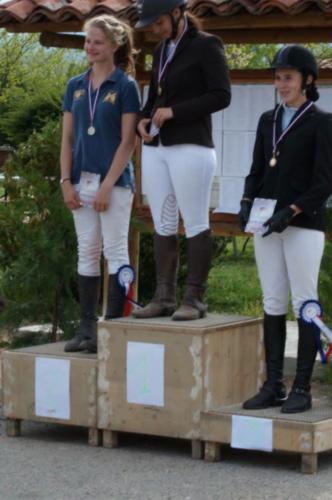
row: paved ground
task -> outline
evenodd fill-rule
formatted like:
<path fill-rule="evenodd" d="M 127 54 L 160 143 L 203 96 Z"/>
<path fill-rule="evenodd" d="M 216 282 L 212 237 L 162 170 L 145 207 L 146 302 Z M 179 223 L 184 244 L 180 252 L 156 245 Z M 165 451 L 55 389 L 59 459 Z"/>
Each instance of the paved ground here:
<path fill-rule="evenodd" d="M 212 464 L 191 460 L 189 444 L 183 441 L 122 434 L 119 448 L 113 450 L 89 447 L 87 443 L 87 431 L 81 428 L 24 422 L 22 428 L 22 438 L 7 438 L 4 432 L 4 421 L 0 416 L 0 500 L 78 500 L 92 498 L 98 500 L 114 499 L 119 500 L 163 500 L 261 500 L 332 500 L 332 453 L 322 454 L 319 459 L 319 473 L 315 476 L 306 476 L 299 473 L 300 459 L 299 455 L 279 454 L 268 454 L 235 450 L 228 448 L 223 448 L 223 460 L 219 463 Z M 294 355 L 295 329 L 289 324 L 288 356 Z"/>
<path fill-rule="evenodd" d="M 137 499 L 148 500 L 170 499 L 215 500 L 287 500 L 332 500 L 331 474 L 332 468 L 332 453 L 323 454 L 319 461 L 319 473 L 315 476 L 306 476 L 299 473 L 299 457 L 294 455 L 253 453 L 225 448 L 221 463 L 212 464 L 191 460 L 188 442 L 139 436 L 122 436 L 119 449 L 90 448 L 86 443 L 87 433 L 82 429 L 41 424 L 24 424 L 21 438 L 6 438 L 3 432 L 3 422 L 1 422 L 0 451 L 0 500 L 28 499 L 33 500 L 78 500 L 92 498 L 100 500 L 108 499 L 125 500 Z"/>

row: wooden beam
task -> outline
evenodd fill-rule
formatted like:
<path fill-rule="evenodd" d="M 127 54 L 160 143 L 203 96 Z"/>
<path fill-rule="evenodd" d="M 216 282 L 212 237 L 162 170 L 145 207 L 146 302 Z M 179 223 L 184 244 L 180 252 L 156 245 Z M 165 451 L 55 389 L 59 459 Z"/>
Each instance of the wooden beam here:
<path fill-rule="evenodd" d="M 288 15 L 284 13 L 272 13 L 264 15 L 251 15 L 247 13 L 232 15 L 234 16 L 212 16 L 201 19 L 203 28 L 208 31 L 212 30 L 257 29 L 268 29 L 272 28 L 281 29 L 290 28 L 294 29 L 305 28 L 309 30 L 315 28 L 323 28 L 332 27 L 332 14 L 328 14 L 321 11 L 309 10 L 297 15 Z"/>
<path fill-rule="evenodd" d="M 207 31 L 220 37 L 225 43 L 244 44 L 273 43 L 320 43 L 332 41 L 332 28 L 327 28 L 323 27 L 317 28 L 286 28 L 282 27 L 276 28 L 239 28 L 229 29 L 223 25 L 218 28 L 203 28 Z M 154 46 L 158 41 L 151 31 L 144 34 L 144 46 L 149 47 Z"/>
<path fill-rule="evenodd" d="M 230 70 L 230 74 L 231 80 L 233 84 L 257 84 L 266 83 L 271 84 L 273 78 L 271 70 L 267 69 L 234 69 Z M 319 77 L 318 84 L 322 84 L 326 85 L 332 83 L 332 69 L 320 69 L 319 73 Z M 150 73 L 145 71 L 138 71 L 136 75 L 137 79 L 142 86 L 148 84 L 150 80 Z"/>
<path fill-rule="evenodd" d="M 84 36 L 82 35 L 63 34 L 51 32 L 42 32 L 39 39 L 42 46 L 47 47 L 65 48 L 76 49 L 83 49 L 84 43 Z"/>
<path fill-rule="evenodd" d="M 30 24 L 22 23 L 13 23 L 6 25 L 2 25 L 1 27 L 6 29 L 8 32 L 19 33 L 30 33 L 53 32 L 66 32 L 70 33 L 77 32 L 82 32 L 83 21 L 72 21 L 63 23 L 47 22 L 43 22 Z"/>

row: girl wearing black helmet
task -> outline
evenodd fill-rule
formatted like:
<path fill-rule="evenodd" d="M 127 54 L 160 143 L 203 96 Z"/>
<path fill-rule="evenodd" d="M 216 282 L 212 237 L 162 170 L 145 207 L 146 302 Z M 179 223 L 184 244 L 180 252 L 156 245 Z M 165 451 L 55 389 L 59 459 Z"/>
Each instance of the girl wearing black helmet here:
<path fill-rule="evenodd" d="M 315 83 L 318 75 L 317 63 L 311 52 L 302 46 L 290 45 L 279 50 L 272 63 L 275 86 L 282 102 L 276 108 L 263 114 L 259 122 L 250 173 L 246 179 L 240 214 L 241 227 L 244 231 L 255 198 L 263 198 L 265 203 L 276 203 L 273 215 L 264 223 L 265 233 L 254 235 L 256 260 L 263 293 L 264 315 L 264 338 L 267 378 L 259 393 L 244 403 L 245 409 L 258 409 L 281 405 L 282 413 L 296 413 L 311 409 L 310 380 L 317 352 L 315 326 L 302 318 L 300 312 L 302 304 L 308 300 L 316 300 L 319 270 L 324 247 L 325 213 L 325 203 L 332 191 L 332 115 L 319 110 L 314 104 L 319 96 Z M 291 292 L 293 309 L 298 321 L 299 337 L 296 377 L 288 397 L 282 380 L 289 287 Z"/>
<path fill-rule="evenodd" d="M 195 20 L 185 10 L 185 0 L 143 0 L 139 6 L 140 17 L 137 27 L 151 26 L 153 31 L 162 40 L 154 52 L 152 75 L 147 102 L 144 106 L 137 129 L 144 141 L 142 160 L 146 192 L 152 213 L 155 229 L 154 246 L 157 280 L 157 287 L 152 301 L 144 308 L 135 312 L 135 316 L 139 318 L 170 316 L 175 320 L 190 320 L 204 317 L 206 310 L 203 299 L 211 258 L 211 238 L 209 224 L 209 205 L 211 188 L 216 162 L 216 156 L 212 139 L 211 114 L 228 106 L 230 102 L 230 83 L 222 46 L 218 38 L 200 31 Z M 176 312 L 176 300 L 175 296 L 178 262 L 178 227 L 179 211 L 182 217 L 188 244 L 188 270 L 185 293 L 182 304 Z"/>

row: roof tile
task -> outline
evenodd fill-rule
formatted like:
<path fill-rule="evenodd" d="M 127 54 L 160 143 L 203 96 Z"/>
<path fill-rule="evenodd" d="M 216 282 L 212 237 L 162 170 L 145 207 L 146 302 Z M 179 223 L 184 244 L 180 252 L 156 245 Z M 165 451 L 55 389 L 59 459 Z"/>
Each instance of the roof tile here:
<path fill-rule="evenodd" d="M 133 21 L 137 18 L 136 0 L 18 0 L 11 0 L 0 5 L 0 27 L 10 23 L 24 23 L 31 24 L 46 21 L 58 22 L 69 21 L 81 21 L 89 17 L 103 13 L 115 14 Z M 217 15 L 222 16 L 230 16 L 242 12 L 247 12 L 253 15 L 261 15 L 276 12 L 283 12 L 291 15 L 295 15 L 309 9 L 315 9 L 332 14 L 332 0 L 188 0 L 190 10 L 199 16 Z"/>

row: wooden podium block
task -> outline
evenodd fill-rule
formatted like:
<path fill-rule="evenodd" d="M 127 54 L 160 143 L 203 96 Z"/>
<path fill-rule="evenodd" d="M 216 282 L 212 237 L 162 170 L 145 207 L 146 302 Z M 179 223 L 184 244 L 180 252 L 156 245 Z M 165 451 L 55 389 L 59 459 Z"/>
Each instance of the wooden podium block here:
<path fill-rule="evenodd" d="M 2 356 L 3 392 L 3 409 L 7 422 L 6 426 L 8 435 L 13 436 L 20 436 L 20 420 L 27 420 L 58 423 L 70 425 L 89 427 L 89 442 L 93 445 L 99 444 L 100 438 L 97 428 L 96 392 L 97 376 L 97 362 L 96 355 L 90 355 L 78 353 L 67 353 L 63 352 L 64 342 L 61 342 L 9 351 L 3 351 Z M 46 362 L 50 360 L 69 360 L 69 381 L 68 386 L 69 398 L 68 418 L 58 418 L 50 416 L 42 416 L 36 413 L 36 359 Z"/>
<path fill-rule="evenodd" d="M 193 444 L 193 456 L 200 457 L 201 421 L 201 412 L 216 409 L 223 405 L 232 404 L 242 401 L 257 390 L 261 383 L 264 372 L 261 320 L 236 316 L 208 315 L 208 317 L 197 321 L 176 322 L 168 318 L 158 318 L 147 320 L 139 320 L 131 318 L 100 322 L 98 332 L 98 428 L 113 432 L 123 431 L 189 439 Z M 155 353 L 163 354 L 153 368 L 151 359 Z"/>

